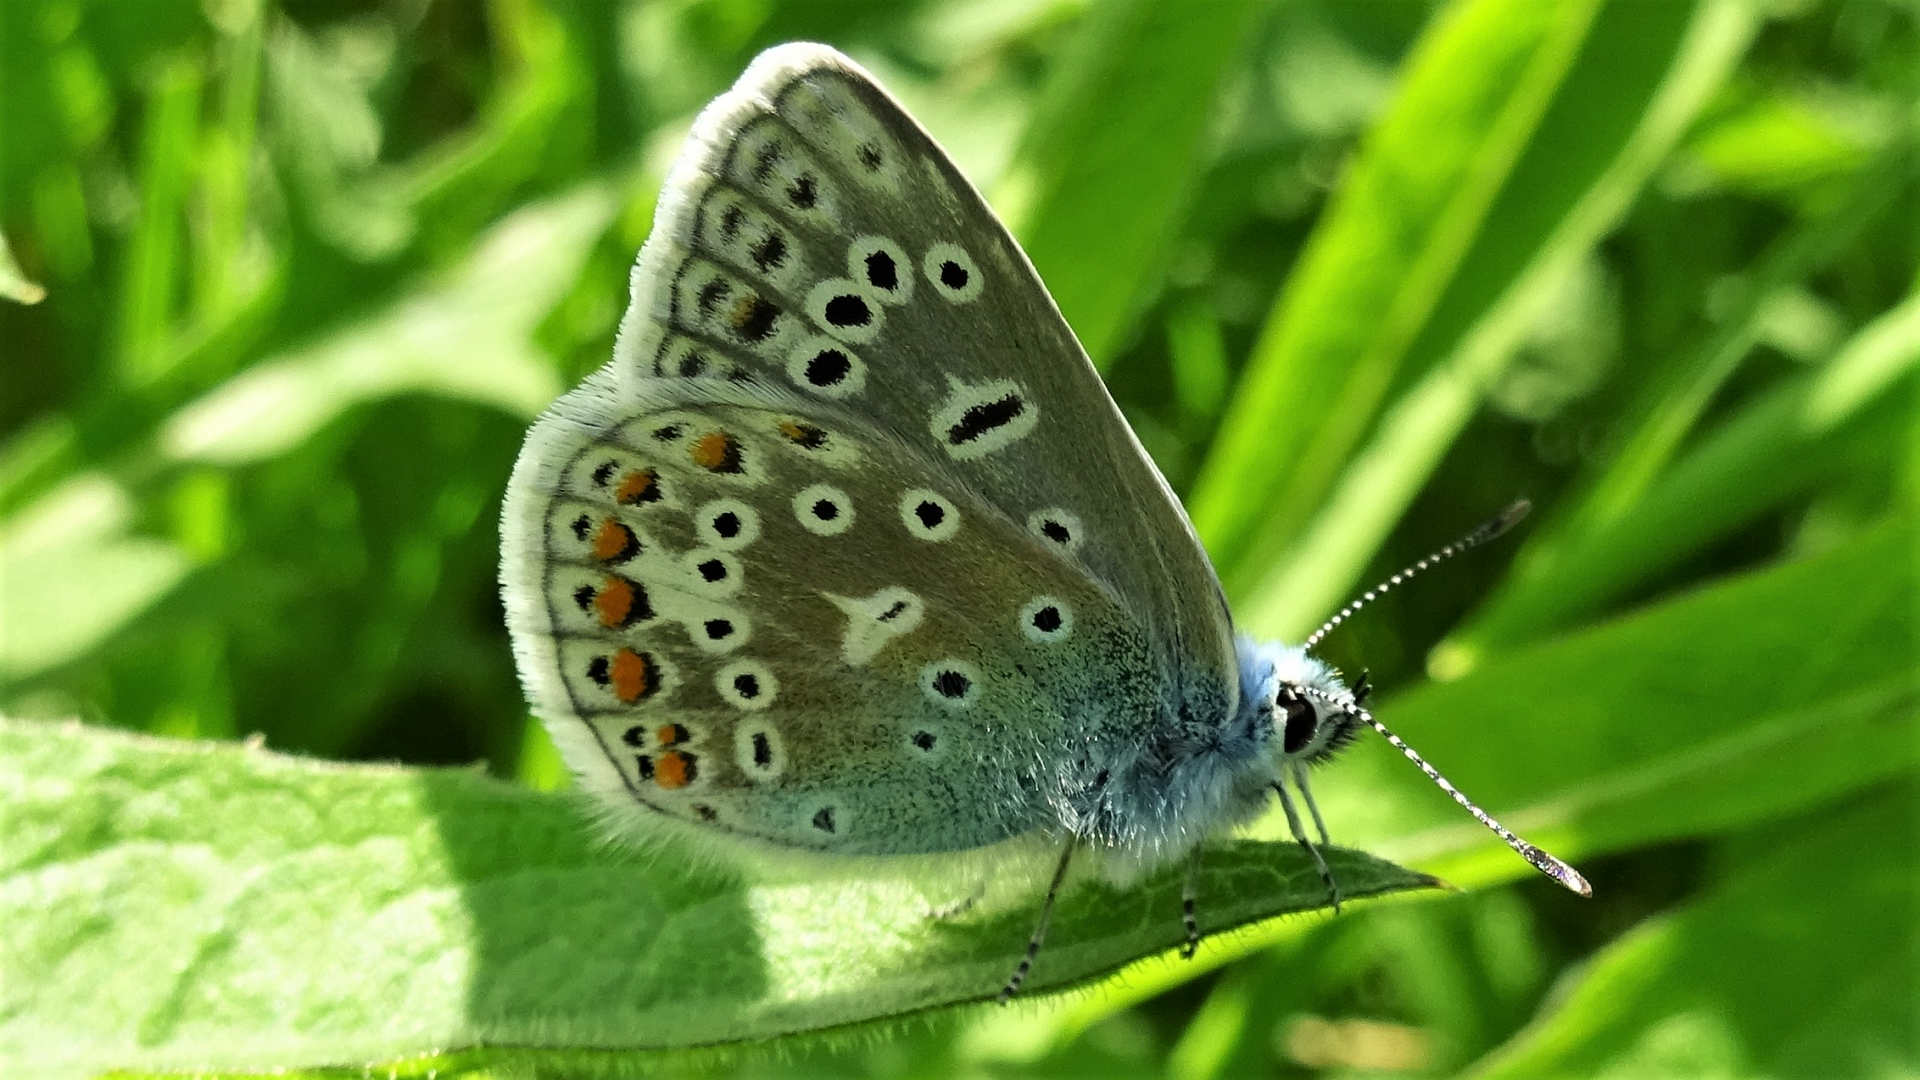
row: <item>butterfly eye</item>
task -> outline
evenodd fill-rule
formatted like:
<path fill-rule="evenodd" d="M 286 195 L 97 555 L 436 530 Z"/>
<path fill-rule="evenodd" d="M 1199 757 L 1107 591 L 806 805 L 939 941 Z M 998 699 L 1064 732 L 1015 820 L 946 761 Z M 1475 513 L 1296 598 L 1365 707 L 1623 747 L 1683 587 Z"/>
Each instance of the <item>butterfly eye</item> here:
<path fill-rule="evenodd" d="M 1312 741 L 1317 729 L 1317 715 L 1312 705 L 1289 688 L 1283 689 L 1277 703 L 1285 710 L 1283 732 L 1283 751 L 1289 755 L 1298 753 Z"/>

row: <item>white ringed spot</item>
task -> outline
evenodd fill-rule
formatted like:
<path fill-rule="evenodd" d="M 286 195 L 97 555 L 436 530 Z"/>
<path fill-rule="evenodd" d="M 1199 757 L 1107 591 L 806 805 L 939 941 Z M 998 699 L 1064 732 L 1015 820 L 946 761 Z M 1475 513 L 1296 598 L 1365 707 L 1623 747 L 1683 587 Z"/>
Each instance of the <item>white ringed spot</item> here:
<path fill-rule="evenodd" d="M 790 380 L 797 385 L 828 398 L 841 399 L 859 393 L 864 387 L 867 367 L 859 357 L 834 339 L 816 334 L 801 341 L 789 354 L 786 371 Z"/>
<path fill-rule="evenodd" d="M 715 548 L 695 548 L 684 553 L 680 558 L 690 589 L 703 595 L 722 598 L 734 595 L 742 585 L 742 570 L 739 560 L 723 550 Z"/>
<path fill-rule="evenodd" d="M 784 744 L 776 727 L 762 720 L 741 723 L 735 730 L 735 763 L 749 780 L 764 781 L 778 778 L 785 768 Z"/>
<path fill-rule="evenodd" d="M 1061 600 L 1048 596 L 1040 596 L 1033 599 L 1019 611 L 1019 625 L 1022 632 L 1028 639 L 1037 643 L 1050 644 L 1064 640 L 1071 634 L 1074 624 L 1072 610 Z"/>
<path fill-rule="evenodd" d="M 854 280 L 865 284 L 870 291 L 882 301 L 893 304 L 902 304 L 911 300 L 914 289 L 914 278 L 911 261 L 902 247 L 890 239 L 879 235 L 863 234 L 856 237 L 849 246 L 847 258 L 848 273 Z"/>
<path fill-rule="evenodd" d="M 949 709 L 965 708 L 973 704 L 980 696 L 981 682 L 978 669 L 969 662 L 955 658 L 946 658 L 926 665 L 921 671 L 920 682 L 924 694 L 930 701 Z"/>
<path fill-rule="evenodd" d="M 751 658 L 741 658 L 720 668 L 715 677 L 715 686 L 723 700 L 740 709 L 751 711 L 763 710 L 772 704 L 778 693 L 778 679 L 765 663 Z"/>
<path fill-rule="evenodd" d="M 871 341 L 879 333 L 884 321 L 884 313 L 878 296 L 861 283 L 849 279 L 835 278 L 818 283 L 807 295 L 805 306 L 809 318 L 830 335 L 840 340 L 861 343 Z"/>
<path fill-rule="evenodd" d="M 696 647 L 706 653 L 721 654 L 733 651 L 745 645 L 751 637 L 751 621 L 744 611 L 732 608 L 716 608 L 688 616 L 684 621 L 686 630 Z"/>
<path fill-rule="evenodd" d="M 922 261 L 923 273 L 938 293 L 951 302 L 965 304 L 977 299 L 984 287 L 983 278 L 976 263 L 966 251 L 953 243 L 937 242 L 929 248 Z"/>
<path fill-rule="evenodd" d="M 851 598 L 828 594 L 828 598 L 848 616 L 848 626 L 842 641 L 842 657 L 848 665 L 856 667 L 867 665 L 892 639 L 909 633 L 919 626 L 925 616 L 925 603 L 919 595 L 903 587 L 890 585 L 865 598 Z"/>
<path fill-rule="evenodd" d="M 805 530 L 817 536 L 838 536 L 853 526 L 855 511 L 849 496 L 841 489 L 831 484 L 817 483 L 804 488 L 792 498 L 792 508 L 795 518 Z"/>
<path fill-rule="evenodd" d="M 1027 528 L 1036 537 L 1068 554 L 1074 554 L 1084 541 L 1083 527 L 1078 516 L 1057 506 L 1036 511 L 1027 518 Z"/>
<path fill-rule="evenodd" d="M 1039 420 L 1039 408 L 1019 384 L 1008 378 L 970 384 L 949 375 L 947 399 L 931 417 L 930 428 L 935 440 L 955 460 L 971 460 L 998 451 L 1030 434 Z"/>
<path fill-rule="evenodd" d="M 753 543 L 759 536 L 760 522 L 757 512 L 740 500 L 732 498 L 719 498 L 706 503 L 695 513 L 695 528 L 701 540 L 709 546 L 726 551 L 737 551 Z"/>
<path fill-rule="evenodd" d="M 922 487 L 907 490 L 901 497 L 898 508 L 902 522 L 909 533 L 918 539 L 937 542 L 949 539 L 958 532 L 961 522 L 959 513 L 953 502 L 937 492 Z"/>

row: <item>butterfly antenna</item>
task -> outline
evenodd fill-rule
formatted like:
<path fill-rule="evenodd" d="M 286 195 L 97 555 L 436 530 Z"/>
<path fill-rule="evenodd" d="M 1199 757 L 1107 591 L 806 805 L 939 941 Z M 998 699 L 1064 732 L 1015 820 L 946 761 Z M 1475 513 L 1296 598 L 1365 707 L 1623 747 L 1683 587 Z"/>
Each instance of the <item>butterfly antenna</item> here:
<path fill-rule="evenodd" d="M 1580 896 L 1591 897 L 1591 886 L 1582 875 L 1560 859 L 1538 848 L 1511 832 L 1466 797 L 1421 756 L 1366 710 L 1330 696 L 1303 689 L 1303 693 L 1313 696 L 1335 708 L 1368 724 L 1404 755 L 1430 779 L 1482 824 L 1499 836 L 1516 852 L 1537 869 Z"/>
<path fill-rule="evenodd" d="M 1347 605 L 1325 622 L 1306 639 L 1302 648 L 1310 652 L 1327 634 L 1365 606 L 1415 575 L 1468 550 L 1478 547 L 1502 535 L 1526 516 L 1531 508 L 1530 500 L 1520 499 L 1509 505 L 1493 518 L 1483 523 L 1461 538 L 1441 548 L 1392 576 Z"/>

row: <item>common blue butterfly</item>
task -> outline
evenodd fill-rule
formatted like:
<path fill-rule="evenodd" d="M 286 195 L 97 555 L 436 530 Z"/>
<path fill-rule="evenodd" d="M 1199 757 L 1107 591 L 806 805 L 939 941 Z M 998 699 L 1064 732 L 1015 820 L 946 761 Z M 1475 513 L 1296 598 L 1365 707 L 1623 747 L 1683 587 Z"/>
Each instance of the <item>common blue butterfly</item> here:
<path fill-rule="evenodd" d="M 1145 454 L 1021 250 L 945 153 L 869 75 L 833 49 L 798 43 L 769 50 L 700 115 L 661 196 L 611 362 L 557 402 L 531 429 L 506 492 L 502 581 L 521 679 L 565 760 L 623 831 L 745 861 L 771 856 L 899 860 L 1046 850 L 1056 868 L 1026 955 L 1001 992 L 1010 997 L 1028 974 L 1071 859 L 1082 852 L 1118 878 L 1197 857 L 1201 841 L 1259 815 L 1273 794 L 1339 899 L 1288 789 L 1296 789 L 1326 843 L 1305 770 L 1371 724 L 1534 865 L 1582 894 L 1585 880 L 1477 810 L 1363 709 L 1364 693 L 1300 648 L 1236 638 L 1220 585 L 1177 500 Z M 1438 557 L 1489 538 L 1518 516 L 1513 511 Z M 1200 938 L 1190 889 L 1185 913 L 1190 952 Z"/>

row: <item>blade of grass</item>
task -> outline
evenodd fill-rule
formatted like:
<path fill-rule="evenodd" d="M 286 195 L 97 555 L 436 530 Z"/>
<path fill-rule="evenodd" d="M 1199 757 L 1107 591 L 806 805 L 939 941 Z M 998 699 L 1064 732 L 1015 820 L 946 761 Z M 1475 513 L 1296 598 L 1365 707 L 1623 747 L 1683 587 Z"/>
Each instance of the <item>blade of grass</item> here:
<path fill-rule="evenodd" d="M 1633 588 L 1847 467 L 1862 452 L 1886 453 L 1911 420 L 1912 373 L 1920 366 L 1920 294 L 1860 330 L 1822 370 L 1779 387 L 1718 426 L 1652 484 L 1629 512 L 1568 537 L 1552 561 L 1511 592 L 1467 640 L 1483 644 L 1550 633 L 1592 615 Z M 1438 654 L 1436 664 L 1451 664 L 1451 654 Z"/>
<path fill-rule="evenodd" d="M 1697 902 L 1640 926 L 1608 946 L 1575 977 L 1547 1015 L 1465 1075 L 1484 1080 L 1500 1078 L 1675 1075 L 1830 1076 L 1865 1077 L 1911 1075 L 1920 1063 L 1912 1016 L 1920 957 L 1911 921 L 1897 916 L 1920 906 L 1920 881 L 1898 843 L 1910 834 L 1920 802 L 1910 782 L 1897 785 L 1852 813 L 1823 815 L 1786 833 L 1749 838 L 1723 881 Z"/>
<path fill-rule="evenodd" d="M 284 453 L 354 404 L 414 390 L 491 404 L 529 418 L 559 393 L 554 366 L 533 339 L 540 322 L 569 288 L 595 241 L 612 220 L 617 206 L 605 186 L 590 182 L 560 196 L 524 207 L 476 239 L 470 257 L 388 308 L 302 349 L 265 359 L 169 419 L 160 432 L 160 446 L 170 458 L 234 465 Z"/>
<path fill-rule="evenodd" d="M 1522 609 L 1567 548 L 1629 513 L 1666 468 L 1713 398 L 1752 349 L 1769 299 L 1827 264 L 1856 237 L 1907 187 L 1905 149 L 1894 147 L 1862 171 L 1848 193 L 1826 213 L 1809 220 L 1777 242 L 1739 291 L 1720 327 L 1696 349 L 1660 369 L 1660 377 L 1648 381 L 1635 405 L 1622 412 L 1628 426 L 1615 440 L 1617 451 L 1600 455 L 1582 485 L 1586 495 L 1564 501 L 1527 534 L 1513 571 L 1469 622 L 1434 649 L 1429 668 L 1437 678 L 1454 678 L 1473 668 L 1490 651 L 1526 640 L 1533 631 Z"/>
<path fill-rule="evenodd" d="M 1355 457 L 1293 548 L 1276 559 L 1247 591 L 1240 618 L 1253 633 L 1298 639 L 1353 591 L 1370 558 L 1472 417 L 1558 283 L 1614 225 L 1745 50 L 1755 28 L 1752 13 L 1742 2 L 1699 4 L 1692 18 L 1676 25 L 1646 18 L 1642 9 L 1614 4 L 1597 20 L 1579 61 L 1567 76 L 1541 126 L 1541 134 L 1515 168 L 1490 217 L 1498 229 L 1520 222 L 1519 238 L 1487 236 L 1461 263 L 1461 281 L 1501 282 L 1499 295 L 1481 309 L 1455 346 L 1384 412 L 1373 438 Z M 1554 133 L 1579 131 L 1580 150 L 1573 152 Z M 1649 29 L 1675 31 L 1669 41 Z"/>
<path fill-rule="evenodd" d="M 1470 0 L 1444 8 L 1414 48 L 1395 98 L 1362 147 L 1263 329 L 1187 506 L 1231 595 L 1243 588 L 1255 550 L 1296 533 L 1362 435 L 1480 232 L 1490 209 L 1586 40 L 1598 3 L 1535 4 L 1521 0 Z"/>
<path fill-rule="evenodd" d="M 1920 751 L 1905 720 L 1920 701 L 1920 678 L 1911 653 L 1916 585 L 1915 522 L 1898 516 L 1826 554 L 1748 574 L 1573 636 L 1499 655 L 1459 682 L 1427 684 L 1382 706 L 1385 721 L 1461 787 L 1520 833 L 1566 857 L 1739 828 L 1828 801 L 1913 768 Z M 1332 768 L 1316 792 L 1338 835 L 1467 885 L 1506 880 L 1532 872 L 1383 744 L 1367 740 Z"/>
<path fill-rule="evenodd" d="M 1156 0 L 1101 0 L 1083 16 L 1074 45 L 1044 93 L 1015 160 L 994 197 L 1088 354 L 1102 367 L 1112 359 L 1161 270 L 1198 179 L 1208 162 L 1207 145 L 1221 96 L 1268 6 L 1258 0 L 1225 0 L 1208 5 L 1204 15 Z"/>

